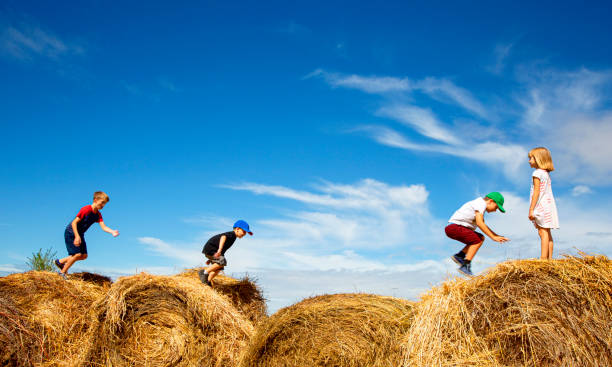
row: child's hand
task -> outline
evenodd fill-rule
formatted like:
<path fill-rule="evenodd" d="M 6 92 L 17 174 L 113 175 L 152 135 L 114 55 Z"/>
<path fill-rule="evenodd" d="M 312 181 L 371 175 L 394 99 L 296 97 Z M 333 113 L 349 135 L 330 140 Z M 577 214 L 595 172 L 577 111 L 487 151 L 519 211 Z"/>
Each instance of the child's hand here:
<path fill-rule="evenodd" d="M 531 221 L 535 220 L 535 216 L 534 215 L 533 210 L 530 210 L 528 216 L 528 217 Z"/>
<path fill-rule="evenodd" d="M 73 242 L 74 245 L 78 247 L 79 245 L 80 247 L 81 242 L 81 238 L 77 236 L 75 236 L 75 238 Z"/>
<path fill-rule="evenodd" d="M 505 237 L 501 236 L 496 236 L 492 239 L 497 242 L 502 243 L 509 241 L 509 239 Z"/>
<path fill-rule="evenodd" d="M 114 236 L 112 237 L 117 237 L 119 235 L 119 231 L 115 230 L 114 230 L 110 233 Z"/>

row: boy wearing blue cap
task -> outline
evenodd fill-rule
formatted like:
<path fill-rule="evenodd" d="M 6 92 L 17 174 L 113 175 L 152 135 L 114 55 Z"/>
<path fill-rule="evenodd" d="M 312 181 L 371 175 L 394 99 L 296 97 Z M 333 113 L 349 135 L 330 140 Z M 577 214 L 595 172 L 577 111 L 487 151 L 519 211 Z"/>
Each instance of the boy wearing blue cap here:
<path fill-rule="evenodd" d="M 202 251 L 208 260 L 207 260 L 206 264 L 212 264 L 208 269 L 198 271 L 198 274 L 202 282 L 207 285 L 212 286 L 212 281 L 218 274 L 227 265 L 227 261 L 225 257 L 225 253 L 234 243 L 236 239 L 244 237 L 246 234 L 253 235 L 247 222 L 243 220 L 238 220 L 233 227 L 233 231 L 218 234 L 210 238 L 206 243 Z"/>

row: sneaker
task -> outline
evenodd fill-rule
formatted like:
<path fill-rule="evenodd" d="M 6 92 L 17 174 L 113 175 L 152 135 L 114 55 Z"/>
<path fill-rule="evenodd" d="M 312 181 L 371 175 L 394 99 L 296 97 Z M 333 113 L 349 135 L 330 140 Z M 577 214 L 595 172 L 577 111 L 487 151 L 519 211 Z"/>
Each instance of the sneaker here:
<path fill-rule="evenodd" d="M 470 276 L 470 277 L 474 275 L 473 274 L 471 271 L 471 263 L 467 263 L 469 264 L 463 264 L 458 270 L 465 275 Z"/>
<path fill-rule="evenodd" d="M 455 254 L 451 258 L 455 263 L 461 266 L 463 266 L 465 263 L 465 259 L 460 257 Z"/>
<path fill-rule="evenodd" d="M 60 263 L 62 262 L 59 261 L 59 259 L 55 259 L 54 263 L 60 270 L 61 271 L 63 269 L 64 265 Z"/>
<path fill-rule="evenodd" d="M 208 280 L 208 274 L 203 270 L 199 270 L 198 273 L 199 278 L 203 284 L 210 286 L 211 286 L 211 284 Z"/>
<path fill-rule="evenodd" d="M 58 272 L 58 273 L 64 280 L 68 280 L 67 275 L 61 272 Z"/>

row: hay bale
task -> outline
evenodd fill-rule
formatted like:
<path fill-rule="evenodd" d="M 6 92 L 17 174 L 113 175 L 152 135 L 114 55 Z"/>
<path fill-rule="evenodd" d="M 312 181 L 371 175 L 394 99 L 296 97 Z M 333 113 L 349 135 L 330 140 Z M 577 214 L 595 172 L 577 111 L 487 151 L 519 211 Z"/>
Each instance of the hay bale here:
<path fill-rule="evenodd" d="M 36 362 L 40 363 L 43 359 L 43 341 L 40 336 L 41 332 L 30 325 L 27 319 L 27 315 L 17 308 L 12 298 L 0 293 L 0 362 L 2 366 L 19 366 L 32 365 Z"/>
<path fill-rule="evenodd" d="M 415 307 L 415 320 L 403 343 L 404 353 L 403 366 L 612 366 L 612 262 L 604 256 L 591 257 L 583 256 L 550 261 L 534 260 L 509 261 L 498 265 L 482 276 L 467 280 L 451 280 L 431 290 Z"/>
<path fill-rule="evenodd" d="M 208 287 L 203 287 L 200 281 L 186 277 L 166 276 L 156 276 L 143 273 L 137 275 L 121 278 L 112 285 L 106 296 L 95 305 L 95 310 L 98 320 L 91 331 L 90 347 L 83 362 L 84 365 L 107 366 L 235 366 L 240 348 L 245 346 L 253 331 L 252 324 L 238 312 L 225 297 L 221 296 Z"/>
<path fill-rule="evenodd" d="M 289 307 L 282 309 L 259 325 L 241 359 L 240 367 L 262 366 L 271 367 L 335 366 L 339 367 L 358 366 L 386 367 L 396 365 L 401 356 L 399 339 L 408 330 L 411 320 L 412 306 L 410 302 L 399 299 L 366 294 L 336 294 L 309 298 Z"/>
<path fill-rule="evenodd" d="M 267 316 L 267 312 L 266 301 L 262 294 L 261 290 L 254 279 L 249 277 L 248 275 L 240 279 L 236 279 L 219 274 L 214 280 L 214 290 L 228 297 L 228 298 L 234 306 L 240 312 L 254 324 L 257 324 Z M 176 275 L 180 277 L 188 277 L 194 279 L 199 279 L 197 272 L 205 268 L 193 268 Z"/>
<path fill-rule="evenodd" d="M 32 272 L 14 274 L 0 278 L 0 292 L 2 296 L 0 304 L 0 359 L 0 365 L 31 365 L 35 364 L 39 366 L 68 365 L 79 359 L 79 354 L 83 349 L 87 340 L 86 334 L 91 325 L 91 318 L 88 312 L 92 304 L 104 294 L 104 289 L 94 284 L 76 279 L 66 281 L 56 274 L 49 272 Z"/>

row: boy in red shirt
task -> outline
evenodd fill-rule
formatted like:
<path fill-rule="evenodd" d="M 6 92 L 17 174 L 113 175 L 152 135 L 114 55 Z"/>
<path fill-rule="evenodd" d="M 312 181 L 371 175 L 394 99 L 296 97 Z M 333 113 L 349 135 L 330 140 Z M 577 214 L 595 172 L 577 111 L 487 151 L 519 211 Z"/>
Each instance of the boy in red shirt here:
<path fill-rule="evenodd" d="M 68 251 L 69 256 L 62 259 L 57 259 L 53 262 L 60 270 L 59 274 L 65 279 L 67 279 L 66 275 L 69 268 L 78 260 L 84 260 L 88 257 L 86 244 L 84 234 L 93 223 L 98 222 L 103 231 L 111 234 L 115 237 L 119 235 L 119 232 L 108 227 L 104 224 L 100 210 L 108 203 L 109 199 L 108 195 L 102 191 L 94 192 L 93 202 L 91 205 L 87 205 L 81 208 L 75 219 L 70 222 L 67 226 L 64 234 L 66 247 Z"/>

